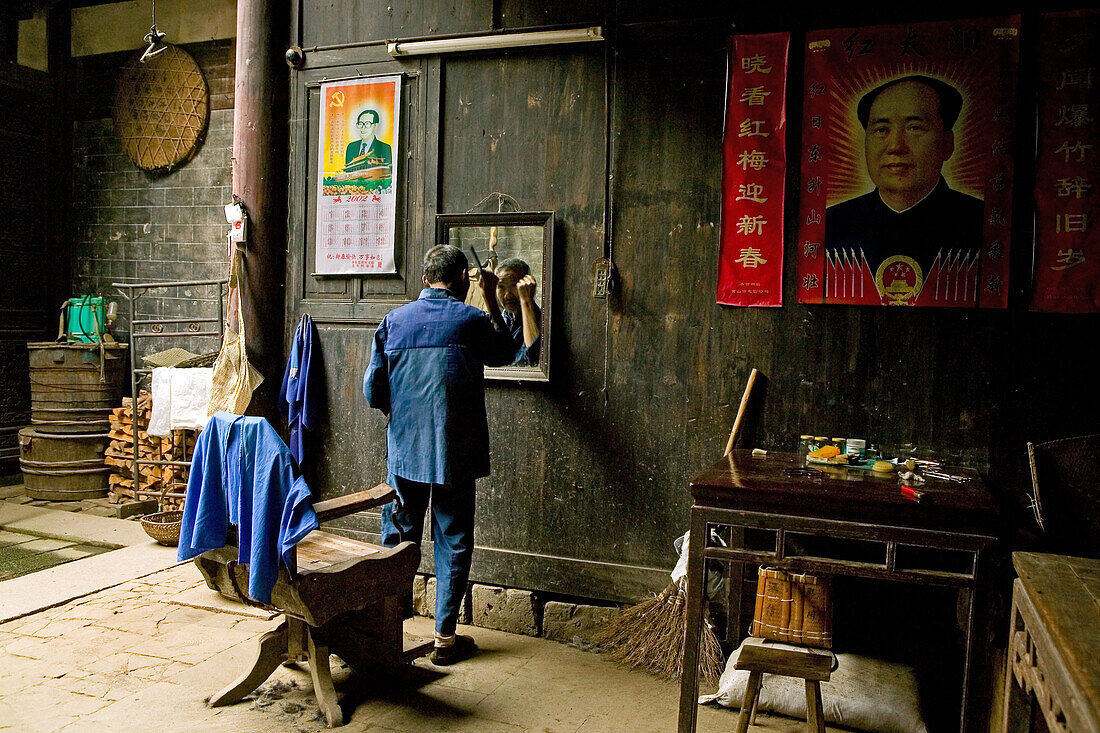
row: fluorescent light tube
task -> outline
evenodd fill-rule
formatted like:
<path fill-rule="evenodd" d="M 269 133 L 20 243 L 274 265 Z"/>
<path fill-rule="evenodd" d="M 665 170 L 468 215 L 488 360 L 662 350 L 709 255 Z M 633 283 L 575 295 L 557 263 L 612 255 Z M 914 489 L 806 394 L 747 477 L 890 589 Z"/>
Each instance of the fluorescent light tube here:
<path fill-rule="evenodd" d="M 387 52 L 394 57 L 523 47 L 600 41 L 604 40 L 600 26 L 578 29 L 537 31 L 412 41 L 393 41 L 387 43 Z"/>

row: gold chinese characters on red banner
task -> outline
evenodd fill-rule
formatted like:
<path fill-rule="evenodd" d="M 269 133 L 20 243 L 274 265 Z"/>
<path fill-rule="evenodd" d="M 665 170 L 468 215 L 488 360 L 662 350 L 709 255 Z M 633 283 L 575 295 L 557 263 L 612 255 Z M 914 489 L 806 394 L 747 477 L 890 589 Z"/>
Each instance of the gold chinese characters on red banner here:
<path fill-rule="evenodd" d="M 807 33 L 798 238 L 798 302 L 1006 308 L 1007 304 L 1013 177 L 1013 142 L 1020 21 L 1018 16 L 970 20 L 825 30 Z"/>
<path fill-rule="evenodd" d="M 1100 55 L 1100 12 L 1096 10 L 1040 15 L 1039 44 L 1039 96 L 1036 180 L 1034 195 L 1036 206 L 1036 229 L 1034 281 L 1031 310 L 1053 312 L 1097 312 L 1100 308 L 1100 200 L 1095 189 L 1100 171 L 1100 132 L 1096 118 L 1100 105 L 1100 83 L 1094 66 Z"/>
<path fill-rule="evenodd" d="M 789 47 L 789 33 L 734 36 L 729 45 L 728 103 L 723 146 L 723 190 L 721 240 L 718 277 L 717 302 L 728 305 L 777 307 L 782 305 L 783 223 L 786 162 L 786 81 Z"/>

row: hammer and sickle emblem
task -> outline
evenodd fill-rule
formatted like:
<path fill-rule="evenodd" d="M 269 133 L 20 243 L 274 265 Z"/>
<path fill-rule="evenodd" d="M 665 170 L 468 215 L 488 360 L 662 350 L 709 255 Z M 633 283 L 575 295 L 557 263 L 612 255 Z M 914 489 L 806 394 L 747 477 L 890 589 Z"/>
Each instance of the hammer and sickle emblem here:
<path fill-rule="evenodd" d="M 344 103 L 345 99 L 344 95 L 342 91 L 336 90 L 332 95 L 330 101 L 330 106 L 335 107 L 342 107 Z"/>

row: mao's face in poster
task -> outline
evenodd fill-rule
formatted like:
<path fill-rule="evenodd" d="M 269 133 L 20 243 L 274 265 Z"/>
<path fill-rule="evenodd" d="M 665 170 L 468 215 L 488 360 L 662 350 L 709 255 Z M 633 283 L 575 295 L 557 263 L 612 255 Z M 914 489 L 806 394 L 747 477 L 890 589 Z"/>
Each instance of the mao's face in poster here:
<path fill-rule="evenodd" d="M 828 124 L 829 161 L 827 205 L 832 206 L 877 188 L 886 197 L 910 198 L 919 193 L 909 206 L 933 188 L 941 175 L 952 188 L 983 199 L 990 158 L 990 94 L 980 90 L 980 80 L 969 79 L 954 68 L 950 77 L 946 73 L 914 74 L 900 73 L 895 69 L 875 69 L 863 76 L 834 80 L 838 102 Z M 945 101 L 944 94 L 954 98 Z"/>
<path fill-rule="evenodd" d="M 908 208 L 930 192 L 937 184 L 943 165 L 954 153 L 954 134 L 945 125 L 940 113 L 940 101 L 936 92 L 927 85 L 911 80 L 891 86 L 877 96 L 871 104 L 865 138 L 865 160 L 868 174 L 886 202 L 899 211 Z"/>

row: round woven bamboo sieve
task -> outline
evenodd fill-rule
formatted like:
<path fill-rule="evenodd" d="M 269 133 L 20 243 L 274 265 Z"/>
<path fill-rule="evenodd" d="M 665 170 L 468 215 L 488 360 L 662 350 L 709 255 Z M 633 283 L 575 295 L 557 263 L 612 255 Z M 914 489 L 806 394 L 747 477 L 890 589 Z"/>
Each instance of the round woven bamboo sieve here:
<path fill-rule="evenodd" d="M 141 63 L 137 54 L 124 66 L 117 85 L 113 113 L 114 131 L 131 161 L 142 170 L 170 169 L 188 160 L 197 150 L 206 129 L 209 115 L 209 100 L 207 84 L 199 67 L 189 53 L 169 44 L 164 50 Z"/>

